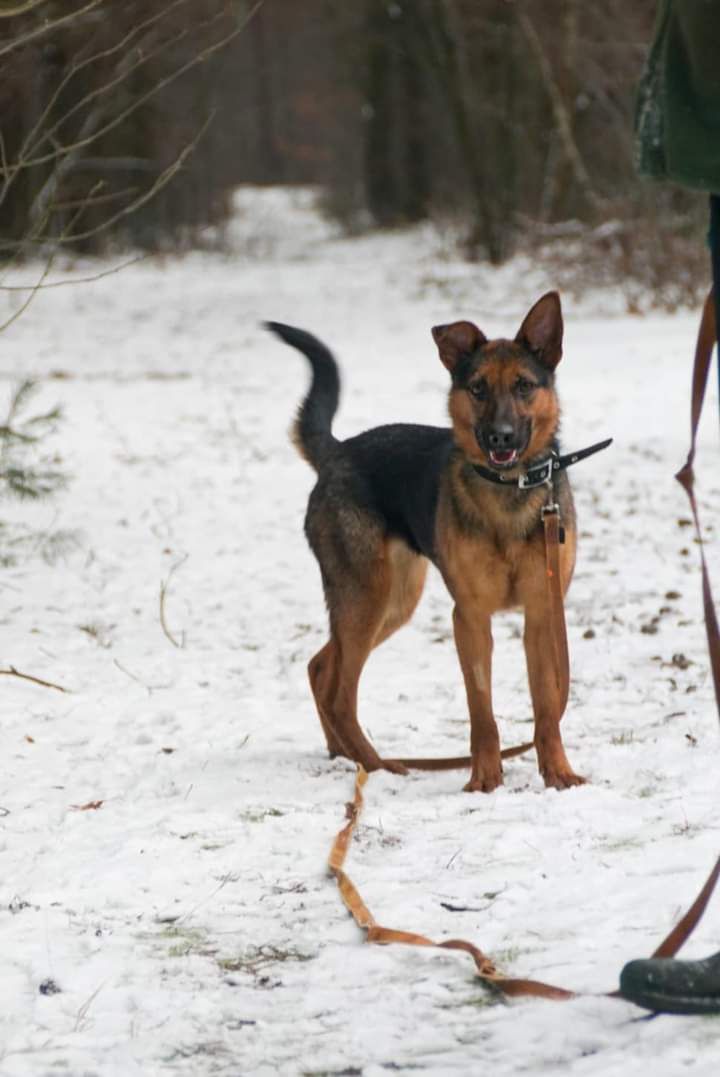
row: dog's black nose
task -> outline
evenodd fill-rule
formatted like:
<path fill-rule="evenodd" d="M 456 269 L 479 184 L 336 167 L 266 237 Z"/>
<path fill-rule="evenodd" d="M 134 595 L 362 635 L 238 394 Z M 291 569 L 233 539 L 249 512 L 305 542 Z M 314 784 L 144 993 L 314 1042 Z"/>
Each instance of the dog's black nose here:
<path fill-rule="evenodd" d="M 508 424 L 500 424 L 490 428 L 487 433 L 487 443 L 489 448 L 494 451 L 504 451 L 515 447 L 516 437 L 516 432 L 512 425 Z"/>

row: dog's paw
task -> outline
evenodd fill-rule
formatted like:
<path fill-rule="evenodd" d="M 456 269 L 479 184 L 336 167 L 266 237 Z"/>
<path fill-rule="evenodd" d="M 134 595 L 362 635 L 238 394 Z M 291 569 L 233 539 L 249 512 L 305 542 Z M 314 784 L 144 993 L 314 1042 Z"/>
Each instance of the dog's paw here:
<path fill-rule="evenodd" d="M 543 777 L 546 787 L 561 790 L 585 784 L 587 783 L 587 778 L 577 774 L 569 768 L 564 769 L 549 769 L 543 772 Z"/>
<path fill-rule="evenodd" d="M 502 770 L 501 772 L 487 775 L 472 776 L 463 788 L 463 791 L 472 793 L 477 792 L 490 793 L 503 784 Z"/>

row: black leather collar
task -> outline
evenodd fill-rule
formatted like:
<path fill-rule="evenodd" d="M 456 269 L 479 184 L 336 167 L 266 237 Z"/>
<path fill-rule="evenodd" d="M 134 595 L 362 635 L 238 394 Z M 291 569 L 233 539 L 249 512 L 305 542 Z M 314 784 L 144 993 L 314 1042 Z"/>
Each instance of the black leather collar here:
<path fill-rule="evenodd" d="M 554 473 L 564 469 L 606 448 L 612 443 L 614 439 L 610 438 L 572 453 L 561 455 L 554 451 L 544 460 L 534 465 L 519 475 L 510 476 L 477 464 L 472 465 L 473 469 L 486 480 L 505 486 L 513 486 L 523 489 L 529 489 L 551 483 Z"/>

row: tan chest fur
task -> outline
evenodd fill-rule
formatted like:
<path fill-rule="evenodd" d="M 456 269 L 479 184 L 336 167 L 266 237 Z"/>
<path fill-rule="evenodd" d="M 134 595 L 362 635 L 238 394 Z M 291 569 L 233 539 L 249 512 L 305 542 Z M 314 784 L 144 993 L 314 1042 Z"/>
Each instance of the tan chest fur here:
<path fill-rule="evenodd" d="M 437 518 L 438 566 L 453 598 L 461 604 L 471 603 L 490 614 L 500 610 L 537 604 L 545 601 L 546 589 L 545 549 L 541 510 L 548 497 L 545 487 L 522 493 L 514 489 L 496 489 L 470 479 L 458 467 L 450 469 L 446 482 L 441 490 Z M 575 561 L 576 535 L 572 510 L 565 521 L 565 541 L 560 548 L 561 575 L 564 593 L 570 584 Z"/>

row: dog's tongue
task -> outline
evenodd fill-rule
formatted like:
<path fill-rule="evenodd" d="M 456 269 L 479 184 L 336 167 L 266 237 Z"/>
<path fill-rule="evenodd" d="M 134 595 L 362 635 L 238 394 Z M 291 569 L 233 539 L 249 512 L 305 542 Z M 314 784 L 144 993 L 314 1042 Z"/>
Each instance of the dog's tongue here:
<path fill-rule="evenodd" d="M 490 454 L 492 462 L 500 464 L 504 464 L 512 462 L 515 458 L 517 454 L 516 449 L 509 449 L 511 450 L 494 451 Z"/>

